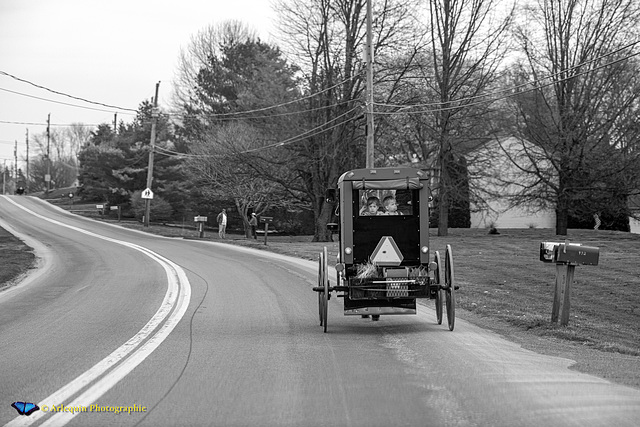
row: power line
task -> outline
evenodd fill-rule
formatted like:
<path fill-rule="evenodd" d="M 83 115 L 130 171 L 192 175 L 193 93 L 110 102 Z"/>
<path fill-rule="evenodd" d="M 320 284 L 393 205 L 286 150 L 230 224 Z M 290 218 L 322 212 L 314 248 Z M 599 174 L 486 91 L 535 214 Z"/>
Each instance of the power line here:
<path fill-rule="evenodd" d="M 342 125 L 351 121 L 353 119 L 347 119 L 339 122 L 331 126 L 327 127 L 328 124 L 337 120 L 357 110 L 359 107 L 355 107 L 340 115 L 316 127 L 297 135 L 278 142 L 255 148 L 237 152 L 236 154 L 245 154 L 262 151 L 267 149 L 289 145 L 311 137 L 316 136 Z M 181 153 L 158 146 L 154 147 L 164 154 L 179 157 L 199 157 L 202 155 L 186 153 Z"/>
<path fill-rule="evenodd" d="M 345 83 L 356 78 L 363 73 L 358 73 L 351 77 L 346 79 L 339 82 L 334 85 L 324 89 L 318 92 L 310 94 L 306 96 L 282 103 L 260 108 L 251 110 L 241 111 L 229 113 L 212 113 L 206 117 L 214 117 L 231 116 L 243 114 L 248 114 L 258 112 L 262 112 L 267 110 L 289 105 L 308 99 L 315 97 L 336 88 Z"/>
<path fill-rule="evenodd" d="M 61 92 L 51 89 L 41 85 L 36 84 L 32 82 L 15 76 L 8 73 L 4 71 L 0 70 L 0 74 L 5 75 L 19 81 L 29 84 L 33 86 L 53 93 L 59 95 L 67 97 L 84 102 L 96 105 L 99 105 L 110 108 L 127 111 L 137 112 L 137 110 L 111 105 L 93 101 L 80 97 L 78 97 Z"/>
<path fill-rule="evenodd" d="M 295 115 L 315 112 L 337 107 L 354 102 L 353 98 L 348 100 L 339 102 L 332 104 L 309 109 L 303 110 L 299 110 L 281 113 L 276 113 L 267 115 L 251 116 L 229 117 L 218 117 L 214 112 L 210 115 L 192 114 L 170 113 L 169 116 L 186 118 L 184 117 L 201 118 L 214 118 L 220 121 L 232 121 L 240 119 L 262 119 Z M 238 112 L 236 113 L 224 113 L 227 114 L 236 114 L 240 115 L 246 112 Z"/>
<path fill-rule="evenodd" d="M 554 78 L 563 74 L 608 57 L 634 46 L 640 43 L 640 41 L 636 41 L 611 52 L 584 62 L 566 69 L 562 70 L 539 79 L 538 81 Z M 521 88 L 531 86 L 530 82 L 494 92 L 490 94 L 486 94 L 452 100 L 447 102 L 449 104 L 475 100 L 497 95 L 503 93 L 511 93 Z M 407 105 L 375 103 L 376 106 L 397 108 L 404 109 L 420 107 L 436 107 L 442 105 L 442 102 L 435 102 L 419 104 Z M 623 58 L 604 65 L 605 66 L 611 65 L 623 61 L 639 54 L 640 53 L 631 53 Z M 442 111 L 448 109 L 461 108 L 459 107 L 444 107 L 433 111 Z M 585 74 L 584 72 L 579 74 L 568 77 L 558 81 L 562 81 Z M 601 66 L 591 70 L 587 70 L 586 72 L 594 71 L 603 68 Z M 397 111 L 392 113 L 377 113 L 380 114 L 393 114 L 401 112 Z"/>
<path fill-rule="evenodd" d="M 640 55 L 640 52 L 637 52 L 594 68 L 586 71 L 544 84 L 538 84 L 538 81 L 526 83 L 515 87 L 495 92 L 495 93 L 470 98 L 468 99 L 489 98 L 485 100 L 457 106 L 444 107 L 417 111 L 401 111 L 401 110 L 390 112 L 376 112 L 376 114 L 381 115 L 410 114 L 419 114 L 432 113 L 444 111 L 456 110 L 484 104 L 489 102 L 493 102 L 510 98 L 516 95 L 541 89 L 563 81 L 569 80 L 607 67 L 627 60 L 635 56 Z M 504 96 L 491 98 L 490 97 L 504 92 L 509 93 Z M 514 91 L 523 87 L 529 87 L 528 89 L 515 92 Z M 434 105 L 440 105 L 443 103 L 435 103 Z M 534 85 L 533 88 L 529 86 Z M 450 103 L 456 101 L 450 101 Z"/>
<path fill-rule="evenodd" d="M 0 120 L 0 123 L 5 124 L 25 125 L 36 126 L 45 126 L 48 124 L 45 122 L 26 122 L 10 121 Z M 83 126 L 92 126 L 96 127 L 100 125 L 98 124 L 73 123 L 67 124 L 55 124 L 53 123 L 49 126 L 60 127 L 71 127 L 79 124 Z"/>
<path fill-rule="evenodd" d="M 290 138 L 286 139 L 283 141 L 267 145 L 262 147 L 242 151 L 238 154 L 244 154 L 259 151 L 265 149 L 288 145 L 299 141 L 303 139 L 318 135 L 341 125 L 347 123 L 352 119 L 345 120 L 333 126 L 326 128 L 325 127 L 327 124 L 335 121 L 357 110 L 357 107 L 356 107 L 326 122 L 321 125 L 314 128 L 308 130 L 300 134 Z M 315 133 L 311 133 L 317 130 L 319 131 Z"/>
<path fill-rule="evenodd" d="M 204 115 L 194 114 L 184 114 L 175 112 L 164 113 L 170 117 L 192 117 L 215 118 L 219 120 L 234 120 L 239 118 L 250 119 L 255 119 L 276 117 L 280 117 L 317 111 L 335 107 L 351 102 L 352 100 L 344 101 L 330 105 L 318 107 L 311 109 L 280 113 L 276 113 L 262 116 L 246 116 L 249 114 L 258 113 L 293 104 L 315 97 L 334 89 L 345 83 L 358 77 L 361 73 L 343 80 L 334 85 L 319 91 L 300 98 L 285 102 L 256 109 L 227 113 L 213 113 Z M 17 80 L 54 93 L 94 104 L 138 113 L 136 110 L 119 107 L 92 101 L 53 90 L 20 78 L 0 70 L 0 74 L 6 75 Z M 113 111 L 84 106 L 53 100 L 3 88 L 0 88 L 3 91 L 52 103 L 91 110 L 110 113 Z M 43 125 L 40 123 L 16 122 L 4 121 L 0 120 L 0 123 L 28 125 Z M 66 126 L 64 125 L 55 125 L 58 126 Z M 133 114 L 129 113 L 122 113 L 125 114 Z"/>
<path fill-rule="evenodd" d="M 23 96 L 40 100 L 57 104 L 69 106 L 96 111 L 105 112 L 112 112 L 112 110 L 107 110 L 90 107 L 73 104 L 60 101 L 57 101 L 49 99 L 36 96 L 23 93 L 3 88 L 0 88 L 0 90 Z M 125 114 L 132 114 L 130 113 L 122 113 Z"/>

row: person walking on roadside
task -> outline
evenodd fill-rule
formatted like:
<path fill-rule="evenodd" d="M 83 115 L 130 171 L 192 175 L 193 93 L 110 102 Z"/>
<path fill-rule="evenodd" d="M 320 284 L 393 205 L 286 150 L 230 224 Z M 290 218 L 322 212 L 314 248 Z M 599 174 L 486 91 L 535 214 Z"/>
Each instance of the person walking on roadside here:
<path fill-rule="evenodd" d="M 219 237 L 223 239 L 227 238 L 226 237 L 226 232 L 227 218 L 226 209 L 222 209 L 222 211 L 218 214 L 217 218 L 217 222 L 219 227 Z"/>
<path fill-rule="evenodd" d="M 252 213 L 251 215 L 251 219 L 249 220 L 249 224 L 251 227 L 251 235 L 254 239 L 258 239 L 257 238 L 256 228 L 258 224 L 257 217 L 255 213 Z"/>

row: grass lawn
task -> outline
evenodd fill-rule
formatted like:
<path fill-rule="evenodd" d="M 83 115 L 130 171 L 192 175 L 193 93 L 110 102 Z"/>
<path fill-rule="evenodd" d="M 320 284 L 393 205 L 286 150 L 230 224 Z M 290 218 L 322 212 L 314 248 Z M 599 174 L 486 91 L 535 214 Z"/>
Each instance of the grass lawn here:
<path fill-rule="evenodd" d="M 448 236 L 440 237 L 432 228 L 429 247 L 444 254 L 447 243 L 453 248 L 455 279 L 460 288 L 456 295 L 458 317 L 495 331 L 527 348 L 540 352 L 569 358 L 577 361 L 574 368 L 618 382 L 640 388 L 640 264 L 639 259 L 640 235 L 612 231 L 570 230 L 567 236 L 556 236 L 553 230 L 539 229 L 504 229 L 491 236 L 485 229 L 450 229 Z M 541 241 L 565 241 L 600 247 L 599 266 L 577 266 L 571 292 L 571 314 L 569 325 L 564 327 L 550 321 L 555 280 L 555 265 L 539 262 L 539 246 Z M 229 234 L 227 239 L 222 242 L 290 255 L 316 261 L 323 246 L 328 247 L 330 265 L 336 256 L 338 243 L 314 243 L 309 236 L 296 237 L 269 235 L 266 246 L 262 235 L 256 240 L 239 235 Z M 2 265 L 29 267 L 34 259 L 32 254 L 2 230 L 0 236 Z M 120 225 L 162 235 L 183 238 L 200 238 L 193 225 L 186 228 L 152 225 L 145 229 L 140 223 L 122 221 Z M 204 239 L 219 241 L 216 230 L 206 229 Z M 21 272 L 19 267 L 15 272 L 0 276 L 1 283 Z M 433 301 L 425 300 L 426 305 L 433 306 Z"/>
<path fill-rule="evenodd" d="M 35 256 L 31 249 L 25 245 L 23 242 L 12 235 L 4 229 L 0 227 L 0 290 L 9 285 L 15 280 L 19 278 L 35 265 Z"/>

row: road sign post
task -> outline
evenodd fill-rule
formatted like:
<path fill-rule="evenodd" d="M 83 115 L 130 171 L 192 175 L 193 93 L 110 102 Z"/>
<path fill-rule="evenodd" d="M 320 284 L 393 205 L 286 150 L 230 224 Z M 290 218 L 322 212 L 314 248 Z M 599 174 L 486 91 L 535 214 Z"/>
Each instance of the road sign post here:
<path fill-rule="evenodd" d="M 149 225 L 150 207 L 150 203 L 153 198 L 154 195 L 152 191 L 148 186 L 141 194 L 141 198 L 145 200 L 145 214 L 143 217 L 143 221 L 144 227 L 148 227 Z"/>
<path fill-rule="evenodd" d="M 154 104 L 151 112 L 152 124 L 151 128 L 150 147 L 147 176 L 147 190 L 151 192 L 150 188 L 152 185 L 153 178 L 154 158 L 156 131 L 157 120 L 159 115 L 158 104 L 158 95 L 160 82 L 156 83 L 155 91 Z M 149 226 L 150 209 L 152 196 L 145 199 L 145 205 L 144 228 Z"/>

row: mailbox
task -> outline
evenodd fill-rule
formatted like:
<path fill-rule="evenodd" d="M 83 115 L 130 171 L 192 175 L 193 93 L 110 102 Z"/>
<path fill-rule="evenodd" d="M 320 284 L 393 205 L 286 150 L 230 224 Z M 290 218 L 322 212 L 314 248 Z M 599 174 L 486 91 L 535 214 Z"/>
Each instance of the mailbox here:
<path fill-rule="evenodd" d="M 553 263 L 578 264 L 585 265 L 598 265 L 599 259 L 599 247 L 584 246 L 579 244 L 552 242 L 541 242 L 540 247 L 540 260 L 544 262 Z"/>
<path fill-rule="evenodd" d="M 273 221 L 273 217 L 262 216 L 260 219 L 261 222 L 266 223 L 271 223 Z"/>
<path fill-rule="evenodd" d="M 559 244 L 554 251 L 555 263 L 563 263 L 587 265 L 598 265 L 599 257 L 599 248 L 597 247 L 585 246 L 577 244 Z"/>
<path fill-rule="evenodd" d="M 557 322 L 560 316 L 560 324 L 565 327 L 569 321 L 570 299 L 570 290 L 573 280 L 575 269 L 577 265 L 598 265 L 599 257 L 599 247 L 585 246 L 578 244 L 572 244 L 566 239 L 564 243 L 548 242 L 541 242 L 540 247 L 540 260 L 547 263 L 556 262 L 556 282 L 555 286 L 551 320 L 553 322 Z"/>
<path fill-rule="evenodd" d="M 194 218 L 194 222 L 207 222 L 208 218 L 207 216 L 195 216 Z"/>
<path fill-rule="evenodd" d="M 561 243 L 555 242 L 541 242 L 540 247 L 540 261 L 551 263 L 554 262 L 554 249 Z"/>

